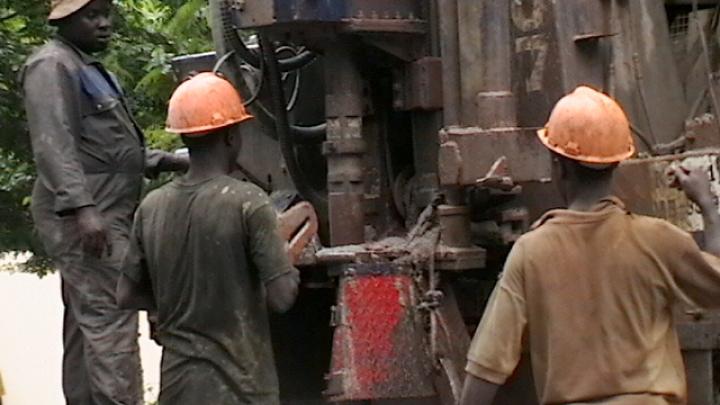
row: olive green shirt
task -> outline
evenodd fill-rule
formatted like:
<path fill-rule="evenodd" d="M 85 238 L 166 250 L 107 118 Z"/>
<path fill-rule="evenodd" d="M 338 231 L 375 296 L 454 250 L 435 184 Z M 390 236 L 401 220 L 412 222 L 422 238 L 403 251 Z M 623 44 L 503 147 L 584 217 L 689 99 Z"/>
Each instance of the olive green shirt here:
<path fill-rule="evenodd" d="M 686 404 L 686 382 L 683 361 L 673 319 L 673 307 L 690 302 L 701 307 L 720 307 L 720 259 L 701 251 L 691 236 L 665 221 L 628 213 L 620 201 L 615 198 L 601 201 L 591 213 L 557 209 L 545 215 L 533 230 L 520 238 L 509 255 L 502 275 L 490 299 L 469 351 L 467 370 L 472 375 L 497 384 L 503 384 L 517 366 L 525 339 L 529 347 L 537 393 L 542 404 L 565 404 L 596 403 L 624 405 Z"/>
<path fill-rule="evenodd" d="M 157 336 L 163 347 L 183 356 L 210 362 L 239 397 L 278 393 L 278 385 L 270 336 L 264 284 L 294 270 L 284 250 L 284 243 L 277 234 L 276 214 L 267 195 L 255 185 L 225 175 L 194 184 L 178 179 L 150 193 L 140 206 L 136 214 L 129 252 L 124 273 L 140 285 L 151 284 L 158 316 Z"/>

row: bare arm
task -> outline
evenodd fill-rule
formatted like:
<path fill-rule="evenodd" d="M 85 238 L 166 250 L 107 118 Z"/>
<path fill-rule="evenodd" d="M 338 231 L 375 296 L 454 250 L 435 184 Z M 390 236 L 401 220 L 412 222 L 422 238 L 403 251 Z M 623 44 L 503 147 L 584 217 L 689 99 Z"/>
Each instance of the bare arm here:
<path fill-rule="evenodd" d="M 155 306 L 152 289 L 148 283 L 137 283 L 125 274 L 121 274 L 116 291 L 116 298 L 119 309 L 136 310 L 154 310 Z"/>
<path fill-rule="evenodd" d="M 121 273 L 116 288 L 116 300 L 118 305 L 121 309 L 138 310 L 155 310 L 154 294 L 145 256 L 142 240 L 142 228 L 143 224 L 141 211 L 142 207 L 136 213 L 131 234 L 130 235 L 129 247 L 125 255 Z"/>
<path fill-rule="evenodd" d="M 188 170 L 189 164 L 189 157 L 186 155 L 179 155 L 172 153 L 158 150 L 146 149 L 145 166 L 145 175 L 149 178 L 155 178 L 162 172 L 175 171 L 175 172 Z"/>
<path fill-rule="evenodd" d="M 292 271 L 274 279 L 266 283 L 267 295 L 267 303 L 271 310 L 277 313 L 283 313 L 289 310 L 295 302 L 298 292 L 298 286 L 300 281 L 299 270 L 293 269 Z"/>
<path fill-rule="evenodd" d="M 268 306 L 275 312 L 284 312 L 291 308 L 298 294 L 299 272 L 293 267 L 285 250 L 285 243 L 278 234 L 277 215 L 270 205 L 268 200 L 254 211 L 247 220 L 250 253 L 253 261 L 259 271 L 259 275 L 265 286 Z"/>
<path fill-rule="evenodd" d="M 488 405 L 492 404 L 498 389 L 500 385 L 495 384 L 474 376 L 470 374 L 466 374 L 459 405 Z"/>
<path fill-rule="evenodd" d="M 711 191 L 710 182 L 706 171 L 699 169 L 687 170 L 682 168 L 676 171 L 676 176 L 681 187 L 685 192 L 690 200 L 697 204 L 701 210 L 704 224 L 705 251 L 714 255 L 720 256 L 720 218 L 714 196 Z"/>
<path fill-rule="evenodd" d="M 714 202 L 711 202 L 701 207 L 704 224 L 705 251 L 716 256 L 720 256 L 720 216 L 718 213 L 717 208 Z"/>
<path fill-rule="evenodd" d="M 528 322 L 527 308 L 524 291 L 524 256 L 523 239 L 521 238 L 514 246 L 507 259 L 502 274 L 487 304 L 481 321 L 477 328 L 468 352 L 465 370 L 467 374 L 460 400 L 461 405 L 491 404 L 498 389 L 516 369 L 521 357 L 523 341 Z"/>

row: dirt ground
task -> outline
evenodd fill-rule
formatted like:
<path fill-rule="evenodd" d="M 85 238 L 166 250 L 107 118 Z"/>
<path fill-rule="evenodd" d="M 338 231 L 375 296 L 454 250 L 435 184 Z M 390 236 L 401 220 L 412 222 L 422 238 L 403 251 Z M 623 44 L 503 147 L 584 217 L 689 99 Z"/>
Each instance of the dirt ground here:
<path fill-rule="evenodd" d="M 3 405 L 64 405 L 61 388 L 62 324 L 62 305 L 60 295 L 60 283 L 58 275 L 54 274 L 41 279 L 33 275 L 0 271 L 0 369 L 6 390 L 6 395 L 3 399 Z M 159 384 L 159 370 L 160 348 L 147 338 L 147 326 L 143 315 L 140 328 L 142 336 L 140 340 L 146 390 L 146 400 L 153 401 L 157 395 Z"/>

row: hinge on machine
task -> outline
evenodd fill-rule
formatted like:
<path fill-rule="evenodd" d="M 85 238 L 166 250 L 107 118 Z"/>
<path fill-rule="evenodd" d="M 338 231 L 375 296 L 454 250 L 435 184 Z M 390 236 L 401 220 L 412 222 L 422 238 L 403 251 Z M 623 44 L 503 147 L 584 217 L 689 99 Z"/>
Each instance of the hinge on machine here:
<path fill-rule="evenodd" d="M 435 57 L 425 57 L 407 65 L 405 69 L 396 72 L 393 84 L 393 107 L 397 110 L 422 110 L 431 111 L 443 109 L 442 69 L 442 62 L 441 58 Z"/>
<path fill-rule="evenodd" d="M 424 310 L 431 311 L 436 309 L 440 307 L 442 303 L 444 297 L 444 293 L 440 290 L 434 289 L 435 290 L 430 290 L 425 293 L 423 298 L 417 308 L 420 310 Z"/>
<path fill-rule="evenodd" d="M 339 304 L 331 307 L 330 314 L 330 326 L 334 328 L 343 325 L 342 318 L 342 306 L 343 305 Z"/>

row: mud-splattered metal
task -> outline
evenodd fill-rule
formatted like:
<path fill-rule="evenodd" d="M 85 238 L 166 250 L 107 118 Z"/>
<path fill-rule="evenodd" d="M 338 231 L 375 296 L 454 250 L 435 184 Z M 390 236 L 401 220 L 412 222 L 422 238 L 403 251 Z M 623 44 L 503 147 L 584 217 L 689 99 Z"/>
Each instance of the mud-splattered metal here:
<path fill-rule="evenodd" d="M 390 264 L 370 264 L 366 265 L 353 265 L 346 268 L 340 284 L 338 303 L 335 314 L 336 325 L 332 363 L 327 395 L 333 401 L 391 398 L 405 398 L 426 397 L 434 395 L 432 371 L 420 314 L 417 310 L 418 298 L 413 278 L 407 269 Z"/>

